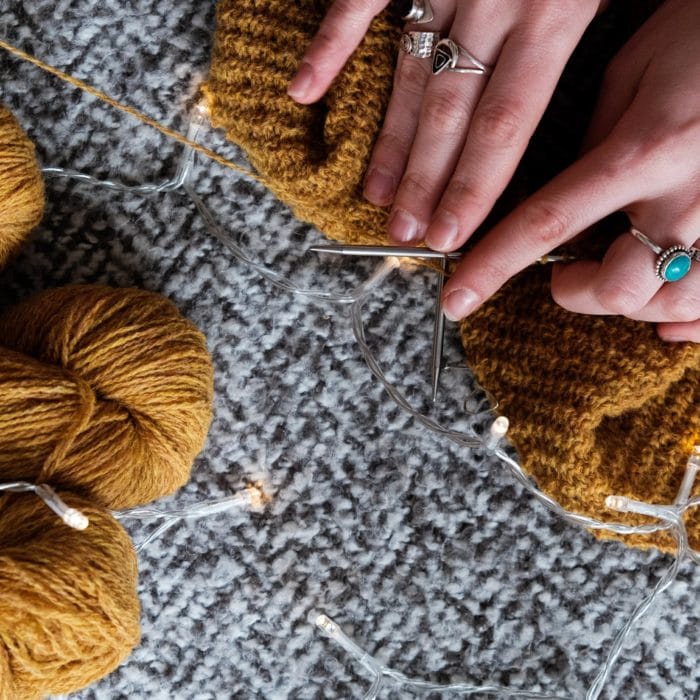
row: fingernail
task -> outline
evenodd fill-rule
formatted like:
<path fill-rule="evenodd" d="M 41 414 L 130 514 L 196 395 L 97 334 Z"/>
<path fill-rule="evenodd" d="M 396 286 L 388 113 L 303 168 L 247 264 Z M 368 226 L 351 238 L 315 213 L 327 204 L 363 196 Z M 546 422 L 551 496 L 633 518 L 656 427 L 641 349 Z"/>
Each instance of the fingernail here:
<path fill-rule="evenodd" d="M 289 85 L 287 91 L 288 95 L 297 101 L 305 99 L 307 93 L 311 87 L 314 79 L 314 71 L 312 66 L 308 63 L 302 62 L 296 74 Z"/>
<path fill-rule="evenodd" d="M 458 321 L 472 313 L 479 305 L 480 300 L 474 291 L 463 288 L 450 293 L 443 301 L 443 312 L 446 318 L 451 321 Z"/>
<path fill-rule="evenodd" d="M 447 251 L 451 250 L 458 236 L 459 230 L 457 218 L 450 212 L 442 211 L 434 218 L 429 227 L 426 236 L 426 243 L 431 248 L 440 251 Z"/>
<path fill-rule="evenodd" d="M 394 177 L 384 170 L 379 168 L 373 168 L 369 173 L 365 182 L 363 194 L 366 199 L 375 204 L 381 206 L 385 206 L 391 203 L 395 189 L 396 183 Z"/>
<path fill-rule="evenodd" d="M 389 221 L 388 228 L 389 237 L 398 242 L 407 243 L 416 239 L 418 234 L 418 227 L 415 218 L 407 212 L 397 209 L 392 215 Z"/>
<path fill-rule="evenodd" d="M 677 343 L 688 342 L 688 339 L 684 336 L 668 334 L 663 334 L 665 335 L 660 336 L 662 341 L 672 343 Z"/>

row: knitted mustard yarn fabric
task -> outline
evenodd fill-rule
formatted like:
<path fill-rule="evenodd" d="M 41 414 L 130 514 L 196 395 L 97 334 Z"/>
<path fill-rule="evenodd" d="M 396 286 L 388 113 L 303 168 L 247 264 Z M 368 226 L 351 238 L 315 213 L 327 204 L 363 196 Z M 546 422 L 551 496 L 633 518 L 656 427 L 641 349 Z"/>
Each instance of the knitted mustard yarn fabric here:
<path fill-rule="evenodd" d="M 361 45 L 321 102 L 308 106 L 297 105 L 286 95 L 286 88 L 309 41 L 316 30 L 330 2 L 303 0 L 296 2 L 222 0 L 217 8 L 217 29 L 209 79 L 204 89 L 214 126 L 224 129 L 231 140 L 244 148 L 254 168 L 266 177 L 274 193 L 289 205 L 300 219 L 311 222 L 332 238 L 355 243 L 377 242 L 386 220 L 386 212 L 366 202 L 361 196 L 365 168 L 375 139 L 377 126 L 388 102 L 394 67 L 395 51 L 400 34 L 397 24 L 387 12 L 377 19 Z"/>
<path fill-rule="evenodd" d="M 692 447 L 700 441 L 700 344 L 664 344 L 656 337 L 653 326 L 618 318 L 584 316 L 567 312 L 550 299 L 548 270 L 530 269 L 497 294 L 485 308 L 461 324 L 461 334 L 468 361 L 482 385 L 492 391 L 499 400 L 499 410 L 511 419 L 511 438 L 519 450 L 523 465 L 542 489 L 571 511 L 638 524 L 644 521 L 608 512 L 604 504 L 607 495 L 618 494 L 653 503 L 673 503 Z M 673 549 L 673 540 L 667 535 L 626 538 L 627 543 Z M 700 515 L 695 508 L 687 518 L 693 547 L 700 548 Z"/>
<path fill-rule="evenodd" d="M 614 493 L 653 502 L 672 502 L 679 487 L 693 443 L 700 442 L 700 346 L 663 344 L 649 325 L 618 318 L 596 318 L 569 314 L 551 301 L 548 270 L 538 269 L 524 272 L 460 327 L 468 361 L 481 384 L 499 399 L 502 411 L 511 419 L 511 435 L 526 471 L 535 477 L 540 487 L 568 509 L 610 520 L 626 519 L 606 510 L 604 497 Z M 214 125 L 225 129 L 229 138 L 244 148 L 252 164 L 299 218 L 314 224 L 329 237 L 353 243 L 385 242 L 385 212 L 362 201 L 362 180 L 390 93 L 400 31 L 398 18 L 386 12 L 375 20 L 361 45 L 322 101 L 312 106 L 298 106 L 286 94 L 286 88 L 329 3 L 301 0 L 297 2 L 220 0 L 210 78 L 205 89 Z M 628 544 L 672 549 L 673 542 L 666 534 L 625 539 Z M 700 548 L 700 513 L 688 517 L 692 546 Z M 533 170 L 529 190 L 544 176 Z M 529 184 L 520 182 L 519 190 L 525 193 Z"/>

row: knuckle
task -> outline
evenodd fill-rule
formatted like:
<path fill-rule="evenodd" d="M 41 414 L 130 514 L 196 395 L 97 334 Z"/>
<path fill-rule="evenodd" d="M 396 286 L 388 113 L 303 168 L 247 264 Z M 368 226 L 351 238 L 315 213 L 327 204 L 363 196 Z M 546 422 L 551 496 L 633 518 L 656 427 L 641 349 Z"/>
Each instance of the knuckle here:
<path fill-rule="evenodd" d="M 401 194 L 407 201 L 412 202 L 416 200 L 424 200 L 432 198 L 432 193 L 426 183 L 426 179 L 424 175 L 419 173 L 406 173 L 401 183 Z"/>
<path fill-rule="evenodd" d="M 378 13 L 379 9 L 378 4 L 376 0 L 335 0 L 334 10 L 339 16 L 348 17 L 371 17 Z"/>
<path fill-rule="evenodd" d="M 603 308 L 613 314 L 624 316 L 629 316 L 640 310 L 644 305 L 643 301 L 639 300 L 638 296 L 635 292 L 620 281 L 608 282 L 601 285 L 594 290 L 595 296 Z"/>
<path fill-rule="evenodd" d="M 444 199 L 448 207 L 463 208 L 466 206 L 483 203 L 484 199 L 479 190 L 472 184 L 464 180 L 456 178 L 449 183 Z"/>
<path fill-rule="evenodd" d="M 545 246 L 549 250 L 567 239 L 571 232 L 571 218 L 561 207 L 551 202 L 541 201 L 527 204 L 524 208 L 522 214 L 522 224 L 528 236 Z"/>
<path fill-rule="evenodd" d="M 700 315 L 700 295 L 694 294 L 688 290 L 676 295 L 671 304 L 668 304 L 665 310 L 666 320 L 673 322 L 691 322 L 697 320 Z"/>
<path fill-rule="evenodd" d="M 411 57 L 405 57 L 400 63 L 396 72 L 395 83 L 395 89 L 408 96 L 419 97 L 423 95 L 428 76 L 427 72 L 419 60 L 412 59 Z"/>
<path fill-rule="evenodd" d="M 517 104 L 506 101 L 493 101 L 479 108 L 474 116 L 473 122 L 470 128 L 475 136 L 491 148 L 507 148 L 513 146 L 517 141 L 522 122 L 521 116 L 523 110 Z"/>
<path fill-rule="evenodd" d="M 396 132 L 390 129 L 387 129 L 382 131 L 376 142 L 375 151 L 376 154 L 389 154 L 395 156 L 400 153 L 408 152 L 410 148 L 411 142 L 407 137 L 399 132 Z"/>
<path fill-rule="evenodd" d="M 455 137 L 461 135 L 466 128 L 469 116 L 463 97 L 454 91 L 444 90 L 432 95 L 425 101 L 424 116 L 428 126 L 431 130 L 442 135 Z"/>
<path fill-rule="evenodd" d="M 334 26 L 330 26 L 323 24 L 319 29 L 313 40 L 313 47 L 315 50 L 315 56 L 331 56 L 335 54 L 341 41 L 341 34 Z"/>

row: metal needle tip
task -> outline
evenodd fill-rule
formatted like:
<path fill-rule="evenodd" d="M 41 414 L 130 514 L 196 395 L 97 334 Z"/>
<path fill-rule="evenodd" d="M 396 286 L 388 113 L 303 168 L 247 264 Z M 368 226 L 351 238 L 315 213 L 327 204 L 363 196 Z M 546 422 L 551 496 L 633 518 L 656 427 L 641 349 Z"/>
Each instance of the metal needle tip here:
<path fill-rule="evenodd" d="M 448 253 L 422 248 L 395 246 L 377 246 L 363 245 L 328 244 L 313 246 L 308 249 L 312 252 L 357 256 L 390 257 L 402 257 L 446 260 L 462 259 L 461 253 L 456 252 Z"/>

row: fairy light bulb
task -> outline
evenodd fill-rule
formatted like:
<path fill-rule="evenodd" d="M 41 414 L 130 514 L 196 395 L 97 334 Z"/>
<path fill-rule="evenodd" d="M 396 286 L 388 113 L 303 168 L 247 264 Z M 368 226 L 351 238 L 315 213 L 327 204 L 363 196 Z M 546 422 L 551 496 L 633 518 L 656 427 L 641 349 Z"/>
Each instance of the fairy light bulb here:
<path fill-rule="evenodd" d="M 676 504 L 686 503 L 689 499 L 693 489 L 697 476 L 700 471 L 700 445 L 695 445 L 688 459 L 684 476 L 675 501 Z"/>
<path fill-rule="evenodd" d="M 246 487 L 246 492 L 249 502 L 251 508 L 258 510 L 263 508 L 271 499 L 264 490 L 260 482 L 256 482 L 255 484 L 251 484 Z"/>
<path fill-rule="evenodd" d="M 57 515 L 68 526 L 77 530 L 85 530 L 89 525 L 89 519 L 78 509 L 68 506 L 60 497 L 52 487 L 47 484 L 34 484 L 30 482 L 17 481 L 19 482 L 0 483 L 0 491 L 7 491 L 17 493 L 33 493 L 43 501 L 45 505 Z"/>
<path fill-rule="evenodd" d="M 81 531 L 86 529 L 89 525 L 89 519 L 80 511 L 74 508 L 70 507 L 62 514 L 62 519 L 65 524 L 74 529 Z"/>
<path fill-rule="evenodd" d="M 193 114 L 201 120 L 209 119 L 211 114 L 206 99 L 202 98 L 195 106 L 193 109 Z"/>
<path fill-rule="evenodd" d="M 509 428 L 509 419 L 505 416 L 499 416 L 494 420 L 489 429 L 488 434 L 485 439 L 485 447 L 492 451 L 496 449 L 501 441 L 507 433 Z"/>
<path fill-rule="evenodd" d="M 628 499 L 625 497 L 617 495 L 609 495 L 605 500 L 605 504 L 608 509 L 613 510 L 619 512 L 628 512 Z"/>

